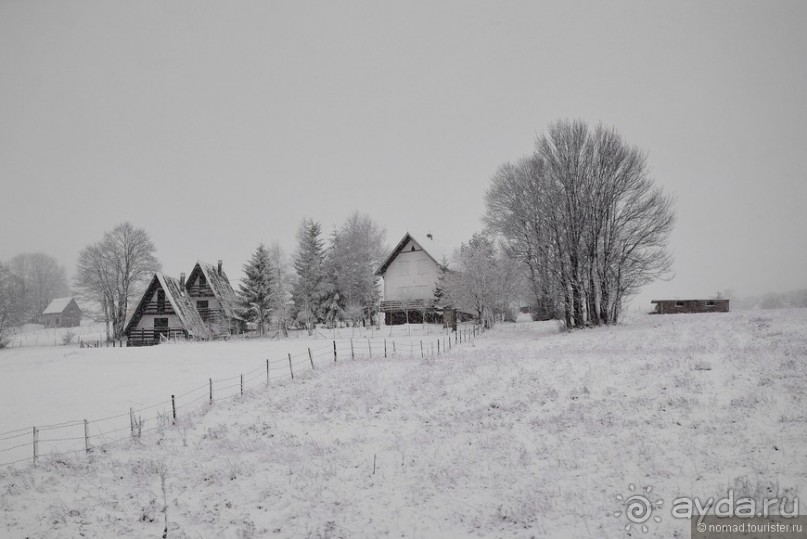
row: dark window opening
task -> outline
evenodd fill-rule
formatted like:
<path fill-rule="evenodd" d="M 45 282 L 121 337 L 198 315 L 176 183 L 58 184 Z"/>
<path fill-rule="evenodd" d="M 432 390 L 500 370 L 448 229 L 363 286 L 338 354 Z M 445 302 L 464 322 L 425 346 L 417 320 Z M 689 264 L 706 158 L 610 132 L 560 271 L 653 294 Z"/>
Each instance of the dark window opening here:
<path fill-rule="evenodd" d="M 157 312 L 161 313 L 165 312 L 165 290 L 157 290 Z M 166 323 L 167 325 L 167 319 L 165 319 Z M 156 324 L 156 319 L 155 322 Z"/>
<path fill-rule="evenodd" d="M 207 300 L 198 300 L 196 303 L 197 309 L 203 321 L 207 322 L 209 319 L 209 304 Z"/>
<path fill-rule="evenodd" d="M 709 306 L 715 306 L 715 302 L 713 301 L 706 301 L 706 305 Z"/>
<path fill-rule="evenodd" d="M 168 318 L 154 318 L 154 339 L 157 340 L 162 336 L 169 336 L 168 322 Z"/>
<path fill-rule="evenodd" d="M 682 307 L 684 306 L 684 302 L 682 301 L 676 301 L 675 304 L 676 307 Z"/>

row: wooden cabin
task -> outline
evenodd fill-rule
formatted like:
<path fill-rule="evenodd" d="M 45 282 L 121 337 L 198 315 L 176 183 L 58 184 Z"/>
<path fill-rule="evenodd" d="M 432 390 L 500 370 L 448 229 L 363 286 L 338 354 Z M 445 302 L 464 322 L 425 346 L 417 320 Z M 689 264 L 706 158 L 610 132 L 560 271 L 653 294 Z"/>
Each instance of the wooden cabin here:
<path fill-rule="evenodd" d="M 197 261 L 186 282 L 184 273 L 176 280 L 159 273 L 155 275 L 124 328 L 130 346 L 138 346 L 158 344 L 167 339 L 210 339 L 243 333 L 246 329 L 246 323 L 237 313 L 239 303 L 219 260 L 217 266 Z"/>
<path fill-rule="evenodd" d="M 234 334 L 240 334 L 246 332 L 246 321 L 236 312 L 239 304 L 235 293 L 223 269 L 221 259 L 216 266 L 202 262 L 197 262 L 184 285 L 187 292 L 202 320 L 207 326 L 212 337 L 219 337 Z"/>
<path fill-rule="evenodd" d="M 63 328 L 76 327 L 80 326 L 81 321 L 83 314 L 81 310 L 73 297 L 57 298 L 51 301 L 42 314 L 42 320 L 46 328 Z"/>
<path fill-rule="evenodd" d="M 385 324 L 390 325 L 409 323 L 443 322 L 443 309 L 435 304 L 434 292 L 442 270 L 446 269 L 451 252 L 451 245 L 435 241 L 430 233 L 422 238 L 407 232 L 375 273 L 384 280 L 382 308 L 385 316 Z"/>
<path fill-rule="evenodd" d="M 209 332 L 186 291 L 179 281 L 160 273 L 156 273 L 126 325 L 125 330 L 128 346 L 145 346 L 154 345 L 168 339 L 209 338 Z"/>
<path fill-rule="evenodd" d="M 651 303 L 655 305 L 655 310 L 650 314 L 700 313 L 715 312 L 729 312 L 729 299 L 724 299 L 719 299 L 665 300 L 652 300 Z"/>

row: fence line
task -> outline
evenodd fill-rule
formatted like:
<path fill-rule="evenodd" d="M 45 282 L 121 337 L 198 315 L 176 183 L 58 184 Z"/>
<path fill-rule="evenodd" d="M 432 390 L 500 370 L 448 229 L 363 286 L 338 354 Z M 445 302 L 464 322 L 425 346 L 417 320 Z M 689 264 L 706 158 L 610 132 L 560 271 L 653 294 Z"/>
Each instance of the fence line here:
<path fill-rule="evenodd" d="M 0 433 L 0 442 L 9 442 L 5 447 L 0 443 L 0 458 L 11 459 L 0 462 L 0 466 L 9 466 L 25 462 L 36 464 L 38 459 L 46 457 L 51 458 L 69 454 L 89 453 L 126 440 L 141 438 L 143 434 L 177 422 L 176 411 L 181 410 L 188 415 L 207 410 L 214 403 L 236 398 L 283 379 L 294 379 L 294 373 L 312 372 L 317 367 L 340 361 L 405 357 L 435 358 L 450 353 L 455 346 L 469 342 L 485 330 L 481 327 L 465 325 L 453 333 L 436 335 L 414 336 L 415 341 L 397 340 L 377 334 L 373 337 L 353 338 L 341 341 L 332 340 L 326 345 L 276 359 L 265 358 L 259 367 L 231 377 L 216 379 L 209 378 L 208 382 L 180 394 L 171 395 L 170 399 L 119 414 L 93 419 L 76 419 L 53 424 L 16 429 Z M 12 452 L 21 453 L 30 450 L 28 457 L 16 458 Z M 145 411 L 154 411 L 151 416 L 143 417 Z M 72 428 L 72 432 L 60 433 L 65 430 Z M 53 432 L 49 437 L 40 435 Z M 49 444 L 51 451 L 44 451 Z"/>

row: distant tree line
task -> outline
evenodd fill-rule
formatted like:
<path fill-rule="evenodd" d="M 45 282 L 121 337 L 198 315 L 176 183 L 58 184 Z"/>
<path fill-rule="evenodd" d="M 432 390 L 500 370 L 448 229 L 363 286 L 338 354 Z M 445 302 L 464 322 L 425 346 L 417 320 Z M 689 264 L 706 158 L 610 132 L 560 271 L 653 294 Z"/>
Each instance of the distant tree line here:
<path fill-rule="evenodd" d="M 771 309 L 788 308 L 807 308 L 807 289 L 800 289 L 784 293 L 770 292 L 756 296 L 738 297 L 728 290 L 724 295 L 731 300 L 731 310 Z"/>
<path fill-rule="evenodd" d="M 42 314 L 52 300 L 68 294 L 66 271 L 54 258 L 42 253 L 26 253 L 15 256 L 5 264 L 0 264 L 0 347 L 4 346 L 6 341 L 3 336 L 11 328 L 28 322 L 35 323 L 42 323 Z"/>

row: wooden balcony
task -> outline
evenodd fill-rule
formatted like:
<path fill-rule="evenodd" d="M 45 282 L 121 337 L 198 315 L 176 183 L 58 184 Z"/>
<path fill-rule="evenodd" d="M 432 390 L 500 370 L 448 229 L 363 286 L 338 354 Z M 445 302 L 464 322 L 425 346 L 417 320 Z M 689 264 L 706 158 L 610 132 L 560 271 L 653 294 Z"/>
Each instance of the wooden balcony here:
<path fill-rule="evenodd" d="M 417 299 L 413 300 L 381 301 L 381 311 L 384 312 L 409 311 L 421 311 L 433 309 L 433 305 L 431 300 Z"/>
<path fill-rule="evenodd" d="M 170 302 L 166 302 L 165 304 L 160 304 L 156 302 L 151 302 L 143 307 L 141 311 L 144 315 L 167 315 L 176 314 Z"/>
<path fill-rule="evenodd" d="M 134 329 L 129 331 L 127 335 L 127 346 L 149 346 L 156 345 L 168 340 L 183 340 L 188 338 L 187 330 L 174 328 L 168 328 L 166 329 Z"/>

